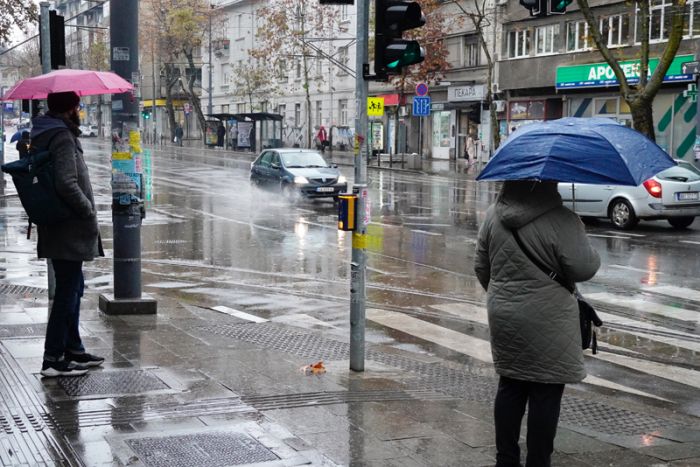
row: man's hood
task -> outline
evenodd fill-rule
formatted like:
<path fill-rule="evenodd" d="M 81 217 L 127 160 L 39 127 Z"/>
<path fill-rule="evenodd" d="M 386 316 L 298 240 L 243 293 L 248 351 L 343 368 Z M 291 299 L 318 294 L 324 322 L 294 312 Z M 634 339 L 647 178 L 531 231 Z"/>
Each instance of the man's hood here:
<path fill-rule="evenodd" d="M 64 121 L 60 118 L 54 117 L 47 115 L 41 115 L 32 119 L 32 129 L 30 134 L 30 138 L 34 139 L 38 136 L 50 130 L 58 129 L 63 128 L 68 129 L 68 127 Z"/>
<path fill-rule="evenodd" d="M 563 204 L 557 189 L 557 182 L 517 181 L 506 181 L 503 186 L 497 200 L 495 209 L 498 217 L 505 226 L 511 229 L 518 229 L 551 210 Z"/>

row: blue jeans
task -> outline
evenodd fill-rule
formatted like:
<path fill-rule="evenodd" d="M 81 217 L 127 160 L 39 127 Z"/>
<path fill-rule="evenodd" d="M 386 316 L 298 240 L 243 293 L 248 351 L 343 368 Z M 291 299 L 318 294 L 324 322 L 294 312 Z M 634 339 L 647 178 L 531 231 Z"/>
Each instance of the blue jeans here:
<path fill-rule="evenodd" d="M 55 291 L 54 300 L 47 326 L 45 343 L 44 360 L 49 361 L 58 361 L 63 359 L 65 352 L 81 353 L 85 351 L 80 337 L 79 328 L 80 300 L 83 295 L 84 287 L 84 280 L 82 270 L 82 261 L 72 261 L 52 259 L 55 276 Z"/>

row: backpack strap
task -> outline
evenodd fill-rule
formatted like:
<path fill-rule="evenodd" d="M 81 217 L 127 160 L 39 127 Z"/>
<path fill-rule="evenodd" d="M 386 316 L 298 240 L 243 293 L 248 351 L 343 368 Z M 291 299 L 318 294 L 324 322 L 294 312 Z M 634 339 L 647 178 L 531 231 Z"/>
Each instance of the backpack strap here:
<path fill-rule="evenodd" d="M 572 293 L 575 293 L 575 287 L 569 283 L 561 276 L 538 260 L 526 247 L 519 236 L 517 229 L 510 229 L 516 242 L 522 251 L 534 265 L 535 265 L 550 278 L 558 283 Z"/>

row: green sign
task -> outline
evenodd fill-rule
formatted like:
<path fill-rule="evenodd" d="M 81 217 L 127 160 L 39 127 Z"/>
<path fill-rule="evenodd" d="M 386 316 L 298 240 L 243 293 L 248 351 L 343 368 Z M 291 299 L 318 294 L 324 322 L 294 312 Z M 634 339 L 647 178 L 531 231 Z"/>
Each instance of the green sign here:
<path fill-rule="evenodd" d="M 557 89 L 615 86 L 618 82 L 612 69 L 606 62 L 590 64 L 558 67 L 556 73 L 556 80 L 555 84 Z M 683 74 L 681 64 L 695 60 L 693 55 L 682 55 L 674 58 L 664 78 L 663 82 L 677 82 L 692 81 L 694 77 L 690 74 Z M 638 59 L 619 62 L 629 83 L 633 84 L 639 82 L 639 71 L 640 63 Z M 659 58 L 651 58 L 649 62 L 649 77 L 652 74 L 659 62 Z"/>

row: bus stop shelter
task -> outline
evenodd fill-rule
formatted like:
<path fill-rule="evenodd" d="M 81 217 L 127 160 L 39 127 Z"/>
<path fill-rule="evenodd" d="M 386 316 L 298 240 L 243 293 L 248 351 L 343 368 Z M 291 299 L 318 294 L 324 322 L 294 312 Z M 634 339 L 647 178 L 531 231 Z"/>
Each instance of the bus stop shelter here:
<path fill-rule="evenodd" d="M 229 130 L 230 126 L 229 122 L 234 121 L 237 128 L 236 134 L 237 140 L 233 146 L 239 149 L 246 149 L 255 152 L 259 150 L 264 149 L 282 146 L 282 123 L 283 117 L 278 114 L 263 112 L 254 112 L 252 113 L 228 113 L 208 114 L 209 117 L 215 118 L 223 122 L 227 127 L 227 140 L 230 134 Z"/>

